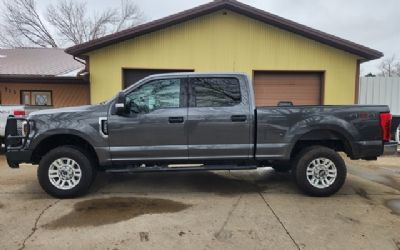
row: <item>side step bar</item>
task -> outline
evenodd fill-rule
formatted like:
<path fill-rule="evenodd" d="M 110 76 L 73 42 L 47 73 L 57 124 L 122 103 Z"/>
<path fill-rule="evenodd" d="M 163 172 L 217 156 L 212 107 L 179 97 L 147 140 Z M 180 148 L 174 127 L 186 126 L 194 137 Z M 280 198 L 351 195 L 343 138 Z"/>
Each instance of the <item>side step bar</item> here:
<path fill-rule="evenodd" d="M 229 170 L 253 170 L 257 168 L 257 166 L 255 165 L 241 166 L 229 165 L 205 165 L 207 166 L 195 167 L 174 167 L 162 166 L 142 167 L 138 167 L 118 168 L 108 169 L 104 172 L 111 173 L 134 173 L 155 172 L 173 172 L 206 171 Z"/>

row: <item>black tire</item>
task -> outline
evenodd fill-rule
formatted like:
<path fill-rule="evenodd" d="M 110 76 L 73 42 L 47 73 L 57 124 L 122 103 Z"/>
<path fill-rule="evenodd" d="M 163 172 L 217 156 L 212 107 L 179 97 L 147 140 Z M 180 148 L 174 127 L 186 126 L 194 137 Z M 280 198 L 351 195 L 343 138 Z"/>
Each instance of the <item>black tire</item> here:
<path fill-rule="evenodd" d="M 57 198 L 72 198 L 76 197 L 81 196 L 88 192 L 96 174 L 96 171 L 92 160 L 90 154 L 79 148 L 72 146 L 61 146 L 49 151 L 41 160 L 37 172 L 39 182 L 44 191 L 50 195 Z M 52 163 L 56 160 L 61 158 L 68 158 L 74 160 L 79 166 L 81 171 L 81 175 L 80 179 L 77 184 L 73 187 L 69 189 L 63 189 L 59 188 L 52 184 L 50 180 L 49 173 L 49 169 Z"/>
<path fill-rule="evenodd" d="M 291 162 L 272 162 L 272 164 L 271 166 L 274 170 L 275 171 L 280 173 L 284 173 L 288 172 L 292 169 L 292 165 Z"/>
<path fill-rule="evenodd" d="M 347 172 L 346 166 L 344 161 L 337 152 L 329 148 L 321 146 L 313 146 L 305 149 L 300 152 L 297 156 L 294 161 L 294 168 L 292 172 L 294 176 L 295 181 L 298 187 L 304 192 L 309 195 L 319 197 L 324 197 L 329 196 L 334 194 L 342 187 L 344 183 L 346 178 Z M 319 158 L 324 158 L 329 160 L 333 163 L 336 170 L 336 177 L 330 185 L 326 187 L 317 187 L 312 184 L 309 180 L 307 176 L 307 168 L 311 162 Z M 318 182 L 317 185 L 322 184 L 322 182 Z"/>

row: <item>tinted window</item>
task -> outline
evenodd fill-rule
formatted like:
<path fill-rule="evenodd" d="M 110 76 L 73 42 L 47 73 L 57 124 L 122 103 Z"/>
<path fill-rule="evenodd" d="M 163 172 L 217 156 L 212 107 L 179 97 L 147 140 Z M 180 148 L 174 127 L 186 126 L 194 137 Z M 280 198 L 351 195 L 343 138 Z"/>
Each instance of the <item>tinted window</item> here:
<path fill-rule="evenodd" d="M 137 88 L 127 95 L 127 103 L 130 108 L 133 112 L 147 113 L 157 109 L 168 108 L 176 108 L 180 107 L 180 106 L 181 79 L 167 79 L 165 80 L 157 80 L 149 82 Z"/>
<path fill-rule="evenodd" d="M 123 69 L 123 73 L 124 87 L 125 88 L 148 76 L 156 74 L 170 73 L 181 72 L 193 72 L 193 70 L 175 69 L 168 70 L 164 69 Z"/>
<path fill-rule="evenodd" d="M 195 78 L 193 82 L 193 87 L 195 94 L 195 107 L 216 107 L 233 106 L 239 104 L 241 101 L 240 85 L 238 80 L 234 78 Z"/>

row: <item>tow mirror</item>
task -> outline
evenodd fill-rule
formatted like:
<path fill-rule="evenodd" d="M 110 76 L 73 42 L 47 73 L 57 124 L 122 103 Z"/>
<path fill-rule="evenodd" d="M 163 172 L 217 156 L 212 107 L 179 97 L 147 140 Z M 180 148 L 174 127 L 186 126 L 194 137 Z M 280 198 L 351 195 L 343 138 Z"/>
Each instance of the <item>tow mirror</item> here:
<path fill-rule="evenodd" d="M 122 92 L 119 92 L 116 100 L 115 107 L 116 114 L 119 115 L 126 113 L 126 103 L 125 105 L 126 100 L 125 93 L 121 91 Z"/>

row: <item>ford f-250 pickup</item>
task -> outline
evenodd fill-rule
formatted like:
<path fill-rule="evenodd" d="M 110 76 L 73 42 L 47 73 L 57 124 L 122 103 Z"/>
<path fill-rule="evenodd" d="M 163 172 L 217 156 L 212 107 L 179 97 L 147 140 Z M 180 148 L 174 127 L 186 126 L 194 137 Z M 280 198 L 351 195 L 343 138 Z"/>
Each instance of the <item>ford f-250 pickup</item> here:
<path fill-rule="evenodd" d="M 6 134 L 7 160 L 10 167 L 17 168 L 20 163 L 39 164 L 37 172 L 40 185 L 50 195 L 63 198 L 80 196 L 87 192 L 98 171 L 119 172 L 226 170 L 239 170 L 270 166 L 277 171 L 291 171 L 299 188 L 311 196 L 329 196 L 338 191 L 345 182 L 346 166 L 338 152 L 342 151 L 353 159 L 376 160 L 385 150 L 394 152 L 397 144 L 390 142 L 391 115 L 388 106 L 294 106 L 288 101 L 273 107 L 256 107 L 251 83 L 245 74 L 215 74 L 177 73 L 150 76 L 121 91 L 114 99 L 98 105 L 39 111 L 31 113 L 28 118 L 10 118 L 7 123 Z M 172 164 L 184 164 L 178 168 Z"/>

